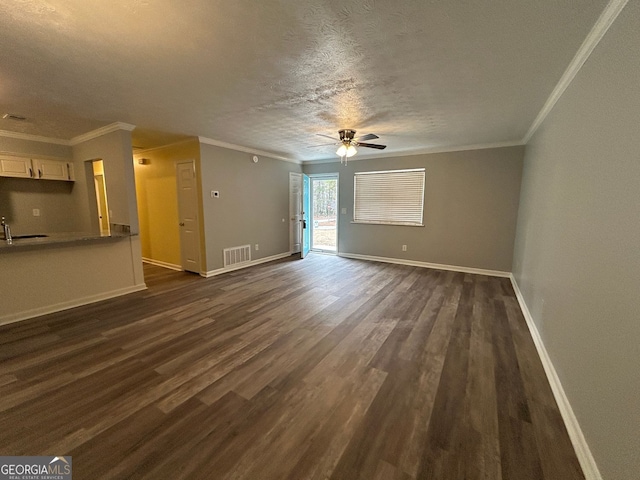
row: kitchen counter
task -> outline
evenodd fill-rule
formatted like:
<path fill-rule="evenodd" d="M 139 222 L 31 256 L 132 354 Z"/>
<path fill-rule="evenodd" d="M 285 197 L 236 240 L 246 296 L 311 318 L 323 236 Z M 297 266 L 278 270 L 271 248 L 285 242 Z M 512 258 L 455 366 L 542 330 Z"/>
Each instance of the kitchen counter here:
<path fill-rule="evenodd" d="M 134 236 L 137 234 L 125 233 L 113 233 L 110 235 L 105 235 L 83 232 L 73 232 L 69 233 L 53 233 L 49 234 L 45 237 L 31 238 L 13 239 L 13 243 L 8 243 L 4 240 L 0 240 L 0 252 L 5 252 L 17 250 L 30 249 L 59 245 L 83 244 L 91 242 L 102 242 L 115 240 Z"/>

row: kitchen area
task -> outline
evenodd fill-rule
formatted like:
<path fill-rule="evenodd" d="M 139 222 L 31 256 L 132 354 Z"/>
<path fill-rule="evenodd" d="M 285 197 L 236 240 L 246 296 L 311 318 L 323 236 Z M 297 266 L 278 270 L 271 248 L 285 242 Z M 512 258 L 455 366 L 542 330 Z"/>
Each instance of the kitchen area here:
<path fill-rule="evenodd" d="M 0 132 L 0 217 L 3 217 L 0 240 L 0 325 L 145 289 L 140 246 L 131 142 L 132 125 L 116 123 L 69 140 L 37 139 Z"/>

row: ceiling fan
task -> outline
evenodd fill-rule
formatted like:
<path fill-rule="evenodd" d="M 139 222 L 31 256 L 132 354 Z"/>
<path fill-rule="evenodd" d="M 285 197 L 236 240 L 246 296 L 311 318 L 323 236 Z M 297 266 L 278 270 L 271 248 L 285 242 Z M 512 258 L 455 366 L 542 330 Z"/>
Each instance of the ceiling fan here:
<path fill-rule="evenodd" d="M 372 148 L 382 150 L 386 148 L 386 145 L 368 143 L 364 143 L 364 141 L 369 140 L 378 139 L 378 136 L 371 133 L 355 138 L 356 131 L 351 129 L 342 129 L 338 131 L 339 135 L 339 141 L 331 144 L 324 144 L 327 145 L 340 145 L 336 153 L 341 158 L 341 162 L 346 165 L 347 159 L 353 156 L 357 153 L 357 147 L 361 147 Z M 317 135 L 335 140 L 334 138 L 327 135 L 317 134 Z"/>

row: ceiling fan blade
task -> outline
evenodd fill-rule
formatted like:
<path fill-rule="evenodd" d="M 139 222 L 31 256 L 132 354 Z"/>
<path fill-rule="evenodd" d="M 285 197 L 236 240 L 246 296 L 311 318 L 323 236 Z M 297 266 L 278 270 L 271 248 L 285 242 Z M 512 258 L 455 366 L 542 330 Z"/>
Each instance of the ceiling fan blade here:
<path fill-rule="evenodd" d="M 339 140 L 334 137 L 322 134 L 317 134 L 315 135 L 331 139 L 332 140 L 335 142 L 336 142 Z"/>
<path fill-rule="evenodd" d="M 357 142 L 357 146 L 360 147 L 364 147 L 377 149 L 382 150 L 386 148 L 386 145 L 380 145 L 376 144 L 364 143 Z"/>
<path fill-rule="evenodd" d="M 371 133 L 357 137 L 356 140 L 359 141 L 364 141 L 377 139 L 380 138 L 376 135 Z"/>
<path fill-rule="evenodd" d="M 312 148 L 330 146 L 334 146 L 339 144 L 339 142 L 335 142 L 333 143 L 329 143 L 314 145 L 310 145 L 305 148 Z"/>

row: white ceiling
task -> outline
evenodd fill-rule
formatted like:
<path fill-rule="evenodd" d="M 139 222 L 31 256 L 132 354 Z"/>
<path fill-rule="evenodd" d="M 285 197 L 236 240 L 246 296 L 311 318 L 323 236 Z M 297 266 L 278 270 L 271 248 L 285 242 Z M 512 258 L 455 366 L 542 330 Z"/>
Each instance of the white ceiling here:
<path fill-rule="evenodd" d="M 392 1 L 372 0 L 234 0 L 111 0 L 105 3 L 83 0 L 14 0 L 0 5 L 0 112 L 27 116 L 27 121 L 0 120 L 0 130 L 68 139 L 117 121 L 138 125 L 133 137 L 148 148 L 164 141 L 155 131 L 204 137 L 297 160 L 332 158 L 336 147 L 309 148 L 326 142 L 317 133 L 336 135 L 339 128 L 354 128 L 359 134 L 376 133 L 388 149 L 369 153 L 388 156 L 402 152 L 521 141 L 604 8 L 607 0 L 461 0 L 457 1 L 415 0 Z"/>

